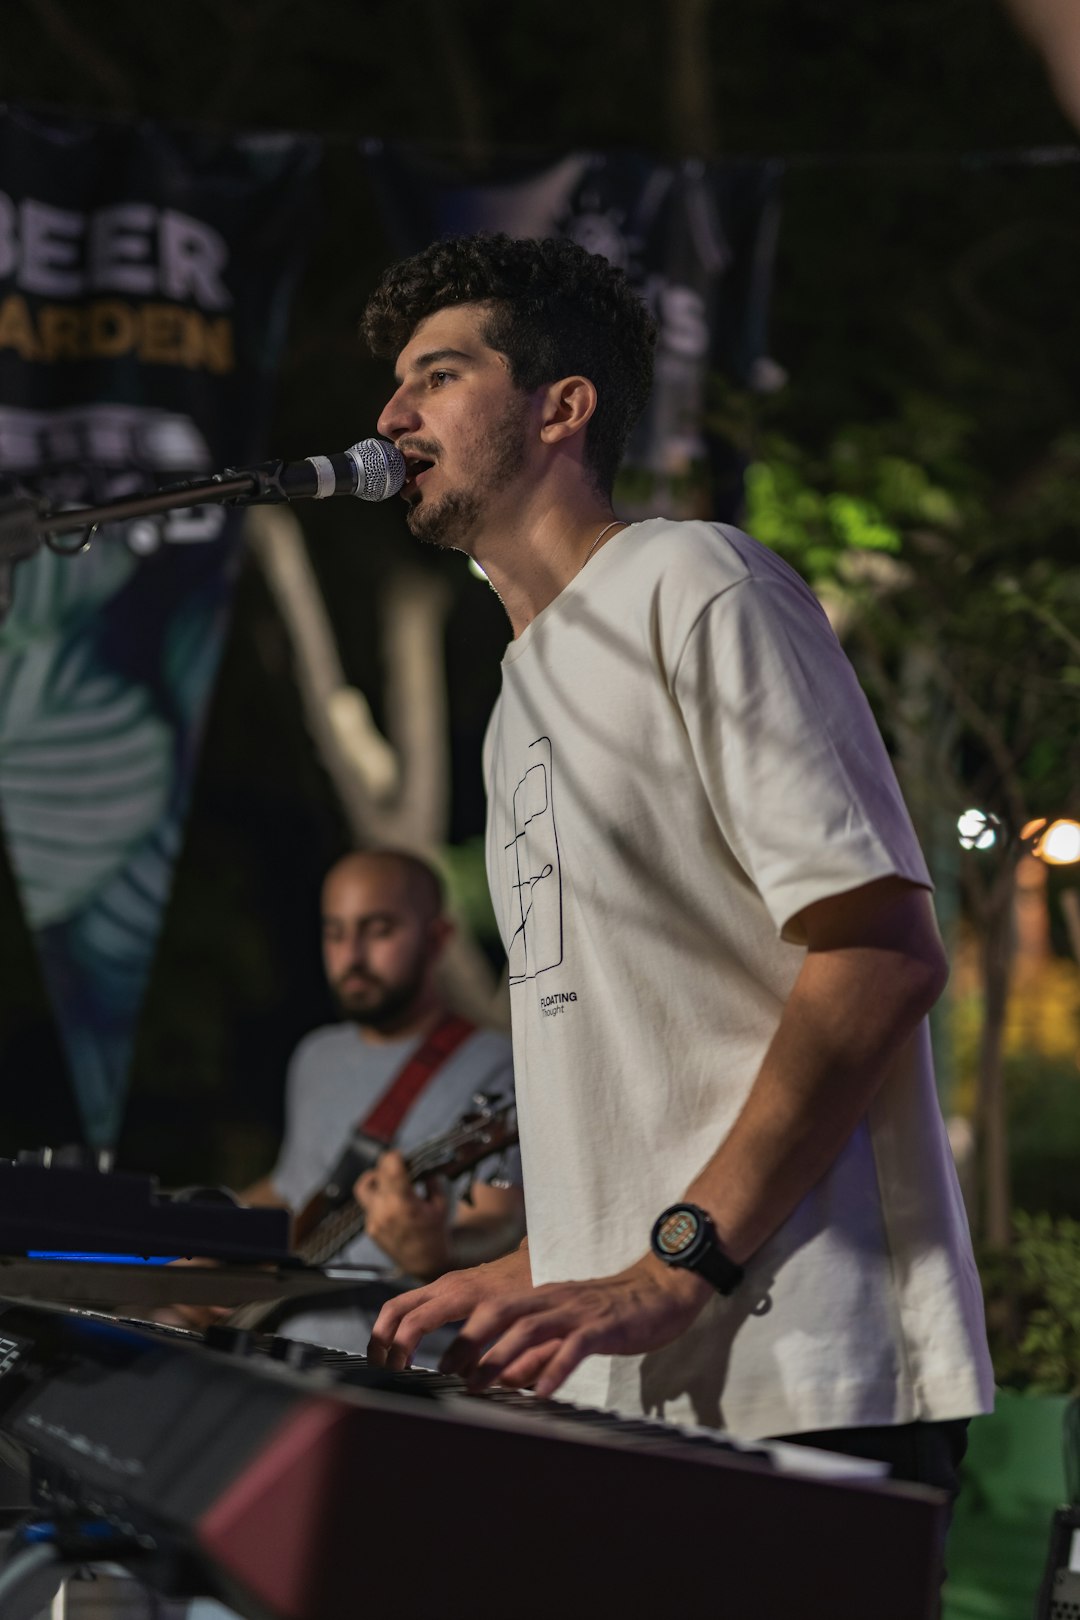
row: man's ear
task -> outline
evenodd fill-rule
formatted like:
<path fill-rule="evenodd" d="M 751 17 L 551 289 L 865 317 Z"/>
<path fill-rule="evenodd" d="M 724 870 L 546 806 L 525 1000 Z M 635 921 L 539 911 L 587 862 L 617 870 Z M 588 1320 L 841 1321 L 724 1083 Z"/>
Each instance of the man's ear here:
<path fill-rule="evenodd" d="M 443 953 L 450 940 L 456 932 L 455 924 L 443 914 L 432 920 L 429 926 L 429 937 L 431 945 L 432 960 L 437 960 Z"/>
<path fill-rule="evenodd" d="M 583 430 L 595 411 L 598 397 L 595 385 L 585 376 L 570 376 L 550 385 L 544 390 L 541 405 L 541 440 L 553 445 L 569 439 Z"/>

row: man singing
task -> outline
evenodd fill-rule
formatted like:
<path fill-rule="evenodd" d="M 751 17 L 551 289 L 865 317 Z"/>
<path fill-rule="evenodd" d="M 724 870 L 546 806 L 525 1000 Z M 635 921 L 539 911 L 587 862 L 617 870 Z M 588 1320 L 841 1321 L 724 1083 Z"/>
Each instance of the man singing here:
<path fill-rule="evenodd" d="M 993 1404 L 980 1289 L 934 1085 L 926 1016 L 947 979 L 925 864 L 868 705 L 815 597 L 783 562 L 735 528 L 699 522 L 620 522 L 610 504 L 616 468 L 650 386 L 654 325 L 620 272 L 571 243 L 482 236 L 440 242 L 388 271 L 365 314 L 372 349 L 396 361 L 397 385 L 378 426 L 406 455 L 408 524 L 415 537 L 469 553 L 499 593 L 513 628 L 486 748 L 489 877 L 510 966 L 514 1052 L 529 1239 L 510 1257 L 453 1273 L 387 1304 L 375 1324 L 371 1356 L 398 1367 L 437 1324 L 464 1319 L 443 1365 L 479 1386 L 499 1381 L 606 1407 L 723 1427 L 742 1437 L 788 1436 L 889 1462 L 896 1476 L 953 1488 L 968 1418 Z"/>

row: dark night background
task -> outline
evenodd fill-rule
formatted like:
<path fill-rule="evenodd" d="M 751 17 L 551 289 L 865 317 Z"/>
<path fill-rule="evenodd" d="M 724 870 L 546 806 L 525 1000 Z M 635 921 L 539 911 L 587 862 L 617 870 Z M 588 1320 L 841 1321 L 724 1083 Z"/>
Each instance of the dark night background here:
<path fill-rule="evenodd" d="M 388 378 L 357 341 L 357 316 L 391 250 L 357 152 L 360 137 L 403 137 L 474 173 L 515 157 L 586 147 L 787 159 L 769 348 L 790 377 L 784 430 L 805 445 L 823 444 L 839 423 L 879 414 L 903 392 L 980 403 L 973 466 L 1020 483 L 1046 440 L 1077 419 L 1077 167 L 996 160 L 1004 149 L 1066 147 L 1074 140 L 1032 52 L 990 0 L 908 0 L 862 8 L 841 0 L 721 0 L 666 6 L 581 0 L 572 7 L 446 0 L 414 4 L 207 0 L 149 6 L 132 0 L 12 0 L 0 20 L 0 98 L 101 116 L 319 132 L 327 142 L 319 181 L 321 222 L 295 302 L 267 453 L 287 457 L 339 449 L 372 431 Z M 277 1137 L 284 1066 L 299 1035 L 331 1015 L 318 959 L 317 890 L 323 871 L 348 842 L 343 818 L 304 728 L 287 637 L 259 573 L 249 564 L 240 579 L 232 628 L 210 712 L 189 827 L 143 1017 L 120 1162 L 176 1180 L 242 1181 L 268 1167 Z M 0 1056 L 4 1081 L 0 1151 L 76 1138 L 77 1127 L 31 946 L 5 865 L 2 869 Z M 302 514 L 310 549 L 335 621 L 347 674 L 382 720 L 379 584 L 408 538 L 394 504 L 362 513 L 341 502 Z M 421 552 L 414 565 L 441 571 L 454 595 L 446 652 L 453 734 L 453 843 L 476 838 L 482 825 L 478 750 L 508 632 L 497 600 L 458 557 Z"/>

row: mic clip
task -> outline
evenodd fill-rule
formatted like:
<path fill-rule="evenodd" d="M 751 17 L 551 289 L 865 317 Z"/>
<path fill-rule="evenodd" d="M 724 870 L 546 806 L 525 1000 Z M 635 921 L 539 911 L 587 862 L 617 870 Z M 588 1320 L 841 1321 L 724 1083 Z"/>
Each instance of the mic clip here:
<path fill-rule="evenodd" d="M 288 464 L 281 459 L 253 467 L 237 468 L 227 468 L 220 474 L 214 476 L 213 482 L 224 482 L 244 478 L 251 481 L 251 490 L 223 498 L 220 505 L 232 507 L 244 507 L 256 504 L 281 504 L 290 499 L 283 486 L 282 477 Z"/>
<path fill-rule="evenodd" d="M 13 595 L 13 572 L 15 564 L 33 555 L 43 542 L 37 519 L 45 509 L 45 501 L 11 479 L 0 479 L 0 624 L 4 620 L 11 606 Z"/>

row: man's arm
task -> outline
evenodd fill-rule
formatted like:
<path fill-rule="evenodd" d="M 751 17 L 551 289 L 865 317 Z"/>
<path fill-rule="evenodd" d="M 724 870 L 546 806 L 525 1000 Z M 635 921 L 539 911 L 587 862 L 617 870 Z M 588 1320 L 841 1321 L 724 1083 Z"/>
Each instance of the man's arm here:
<path fill-rule="evenodd" d="M 798 920 L 807 942 L 807 955 L 749 1097 L 724 1142 L 686 1192 L 688 1198 L 709 1210 L 726 1253 L 740 1263 L 757 1251 L 830 1167 L 871 1103 L 891 1058 L 910 1036 L 944 989 L 949 970 L 928 893 L 900 879 L 887 878 L 807 907 Z"/>
<path fill-rule="evenodd" d="M 259 1179 L 240 1194 L 240 1202 L 247 1207 L 278 1207 L 291 1209 L 291 1204 L 279 1191 L 271 1177 L 267 1175 Z"/>
<path fill-rule="evenodd" d="M 469 1201 L 459 1200 L 450 1233 L 451 1266 L 456 1269 L 471 1267 L 505 1255 L 522 1241 L 525 1229 L 525 1211 L 523 1189 L 518 1186 L 497 1187 L 484 1183 L 473 1186 Z"/>
<path fill-rule="evenodd" d="M 746 1103 L 727 1137 L 687 1189 L 685 1196 L 709 1210 L 726 1251 L 738 1262 L 748 1259 L 785 1219 L 828 1169 L 868 1108 L 895 1051 L 910 1037 L 944 987 L 948 968 L 926 892 L 899 878 L 885 878 L 810 906 L 799 917 L 807 942 L 806 958 Z M 501 1381 L 552 1393 L 587 1354 L 639 1353 L 658 1348 L 684 1333 L 711 1295 L 711 1285 L 692 1273 L 665 1267 L 648 1252 L 622 1273 L 593 1281 L 547 1285 L 478 1305 L 444 1360 L 445 1370 L 461 1372 L 478 1385 Z M 373 1353 L 397 1363 L 414 1341 L 407 1296 L 386 1306 L 375 1326 Z M 424 1331 L 434 1327 L 428 1306 Z"/>

